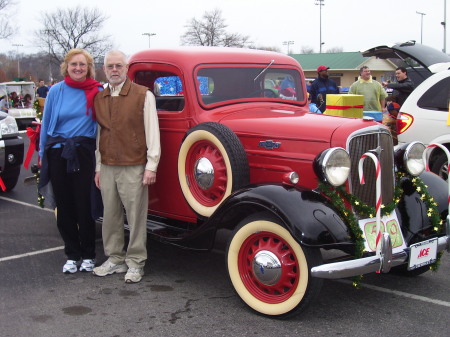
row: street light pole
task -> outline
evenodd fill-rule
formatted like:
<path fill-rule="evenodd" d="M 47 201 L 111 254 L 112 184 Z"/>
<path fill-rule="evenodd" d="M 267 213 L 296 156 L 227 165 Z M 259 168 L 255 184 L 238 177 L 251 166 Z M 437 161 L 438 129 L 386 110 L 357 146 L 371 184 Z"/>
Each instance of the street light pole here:
<path fill-rule="evenodd" d="M 151 36 L 155 36 L 157 34 L 155 33 L 150 33 L 146 32 L 148 33 L 144 33 L 141 35 L 147 35 L 148 37 L 149 43 L 149 47 L 150 49 L 150 44 Z"/>
<path fill-rule="evenodd" d="M 287 52 L 288 56 L 290 54 L 290 50 L 289 46 L 295 43 L 293 42 L 295 41 L 285 41 L 284 40 L 283 45 L 287 45 Z"/>
<path fill-rule="evenodd" d="M 322 52 L 322 44 L 323 46 L 322 39 L 322 16 L 321 14 L 322 10 L 322 6 L 326 5 L 324 3 L 325 0 L 315 0 L 315 5 L 317 5 L 319 6 L 320 20 L 319 19 L 320 29 L 320 45 L 319 50 L 321 54 Z"/>
<path fill-rule="evenodd" d="M 446 21 L 446 4 L 447 0 L 444 0 L 444 21 L 440 23 L 443 25 L 444 31 L 444 35 L 443 50 L 442 50 L 445 54 L 446 52 Z"/>
<path fill-rule="evenodd" d="M 422 43 L 423 41 L 423 16 L 427 14 L 425 13 L 424 13 L 416 11 L 417 14 L 421 15 L 421 44 L 424 44 Z"/>
<path fill-rule="evenodd" d="M 20 66 L 19 51 L 19 47 L 21 47 L 24 45 L 20 44 L 13 44 L 11 45 L 17 47 L 17 54 L 16 52 L 17 62 L 18 73 L 17 77 L 20 78 Z"/>

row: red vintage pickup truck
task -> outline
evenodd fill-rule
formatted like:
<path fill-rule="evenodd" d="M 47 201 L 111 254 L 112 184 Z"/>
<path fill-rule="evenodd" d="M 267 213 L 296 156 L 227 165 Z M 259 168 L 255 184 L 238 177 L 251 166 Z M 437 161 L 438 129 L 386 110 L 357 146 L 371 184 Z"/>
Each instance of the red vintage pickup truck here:
<path fill-rule="evenodd" d="M 448 219 L 448 183 L 426 170 L 422 157 L 425 147 L 416 141 L 394 151 L 391 135 L 385 127 L 369 118 L 348 118 L 309 113 L 304 75 L 300 65 L 291 57 L 278 53 L 254 50 L 210 47 L 196 47 L 170 50 L 148 50 L 137 53 L 130 58 L 128 75 L 132 81 L 146 86 L 155 94 L 161 133 L 162 155 L 158 171 L 158 182 L 149 190 L 148 231 L 160 240 L 190 249 L 223 251 L 226 256 L 226 265 L 233 287 L 245 303 L 257 312 L 271 316 L 285 316 L 300 312 L 318 295 L 324 278 L 346 278 L 373 272 L 397 272 L 412 275 L 423 273 L 436 264 L 443 251 L 449 250 L 450 230 Z M 340 250 L 339 261 L 326 261 L 322 253 L 327 250 Z"/>

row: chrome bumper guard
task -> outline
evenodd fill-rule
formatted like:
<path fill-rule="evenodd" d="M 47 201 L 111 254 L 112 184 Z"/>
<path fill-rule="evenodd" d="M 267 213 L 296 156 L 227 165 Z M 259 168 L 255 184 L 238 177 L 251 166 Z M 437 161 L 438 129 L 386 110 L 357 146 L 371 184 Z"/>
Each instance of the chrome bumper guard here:
<path fill-rule="evenodd" d="M 337 279 L 351 277 L 379 271 L 385 273 L 389 272 L 391 268 L 402 264 L 406 263 L 409 256 L 409 247 L 402 252 L 392 253 L 392 246 L 390 236 L 386 233 L 384 233 L 382 239 L 381 250 L 381 254 L 364 258 L 320 265 L 311 269 L 311 277 L 330 279 Z M 447 216 L 446 227 L 446 235 L 438 238 L 438 245 L 437 249 L 438 253 L 445 250 L 450 253 L 450 218 Z"/>

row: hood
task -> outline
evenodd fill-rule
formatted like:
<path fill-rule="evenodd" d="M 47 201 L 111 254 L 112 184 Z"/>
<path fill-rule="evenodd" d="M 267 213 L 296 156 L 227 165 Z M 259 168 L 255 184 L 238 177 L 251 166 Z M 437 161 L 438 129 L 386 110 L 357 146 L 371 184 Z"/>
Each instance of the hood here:
<path fill-rule="evenodd" d="M 383 59 L 399 59 L 404 60 L 409 58 L 413 60 L 423 67 L 427 69 L 431 74 L 442 70 L 449 69 L 450 65 L 450 56 L 438 50 L 428 46 L 416 43 L 415 41 L 407 41 L 409 42 L 377 46 L 361 52 L 364 57 L 369 57 L 374 56 Z M 411 62 L 405 61 L 407 65 L 411 66 Z"/>
<path fill-rule="evenodd" d="M 263 111 L 261 109 L 255 108 L 227 115 L 220 120 L 221 123 L 228 126 L 237 134 L 241 137 L 256 137 L 262 141 L 267 140 L 283 140 L 296 141 L 320 144 L 328 146 L 340 146 L 345 147 L 346 139 L 349 133 L 366 126 L 371 122 L 360 119 L 348 118 L 344 118 L 313 113 L 294 112 L 289 110 L 278 109 L 274 109 Z M 342 138 L 336 135 L 336 129 L 342 130 Z"/>

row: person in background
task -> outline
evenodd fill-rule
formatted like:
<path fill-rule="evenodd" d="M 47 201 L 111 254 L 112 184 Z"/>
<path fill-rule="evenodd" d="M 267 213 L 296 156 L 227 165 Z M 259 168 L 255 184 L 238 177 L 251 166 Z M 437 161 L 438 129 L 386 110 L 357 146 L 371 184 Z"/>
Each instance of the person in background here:
<path fill-rule="evenodd" d="M 31 108 L 33 105 L 32 98 L 30 94 L 25 94 L 24 99 L 23 98 L 24 103 L 23 103 L 25 108 Z"/>
<path fill-rule="evenodd" d="M 306 85 L 307 92 L 310 93 L 311 87 L 311 86 L 313 82 L 312 80 L 309 80 Z"/>
<path fill-rule="evenodd" d="M 308 93 L 307 92 L 308 98 L 309 112 L 320 113 L 322 113 L 318 108 L 315 103 L 312 103 L 311 99 L 311 95 Z"/>
<path fill-rule="evenodd" d="M 389 96 L 386 100 L 387 108 L 387 113 L 384 113 L 382 123 L 389 128 L 390 131 L 393 139 L 393 144 L 396 145 L 398 144 L 398 140 L 397 119 L 400 108 L 399 104 L 395 102 L 395 97 L 393 97 Z"/>
<path fill-rule="evenodd" d="M 401 107 L 407 98 L 411 93 L 414 89 L 414 83 L 409 79 L 406 68 L 402 67 L 397 67 L 395 74 L 398 83 L 381 82 L 384 88 L 390 88 L 394 90 L 394 95 L 396 98 L 398 103 Z"/>
<path fill-rule="evenodd" d="M 40 146 L 39 153 L 41 160 L 41 171 L 39 185 L 39 191 L 51 205 L 57 207 L 57 226 L 64 243 L 64 251 L 67 256 L 67 260 L 62 269 L 63 273 L 74 274 L 77 270 L 91 272 L 95 265 L 95 222 L 92 210 L 95 164 L 95 153 L 97 126 L 94 105 L 94 97 L 102 88 L 101 84 L 93 78 L 95 73 L 93 57 L 84 49 L 72 49 L 65 56 L 61 68 L 61 72 L 64 77 L 64 81 L 58 83 L 51 88 L 46 99 L 40 136 Z"/>
<path fill-rule="evenodd" d="M 154 95 L 146 87 L 131 82 L 127 75 L 127 62 L 125 54 L 120 51 L 111 51 L 106 54 L 103 67 L 108 83 L 104 90 L 95 99 L 95 106 L 99 123 L 96 154 L 97 160 L 95 182 L 101 191 L 104 207 L 102 233 L 105 255 L 109 257 L 101 266 L 94 268 L 93 275 L 104 276 L 116 273 L 126 273 L 124 279 L 126 283 L 140 282 L 144 273 L 144 266 L 147 259 L 147 230 L 148 186 L 156 182 L 156 173 L 160 155 L 160 135 Z M 128 244 L 125 248 L 124 229 L 124 207 L 130 232 Z"/>
<path fill-rule="evenodd" d="M 364 95 L 364 111 L 383 111 L 385 106 L 385 99 L 387 96 L 387 94 L 380 83 L 372 79 L 370 69 L 366 66 L 360 67 L 360 75 L 357 81 L 353 83 L 350 87 L 348 94 L 360 95 Z"/>
<path fill-rule="evenodd" d="M 18 94 L 14 91 L 10 93 L 11 107 L 15 107 L 15 108 L 19 107 L 20 100 Z"/>
<path fill-rule="evenodd" d="M 4 112 L 8 112 L 9 104 L 8 100 L 9 100 L 8 96 L 7 95 L 3 95 L 5 96 L 0 97 L 0 111 Z"/>
<path fill-rule="evenodd" d="M 46 98 L 49 91 L 49 88 L 46 86 L 45 85 L 44 80 L 40 79 L 39 81 L 39 85 L 36 91 L 38 96 L 38 97 L 45 98 Z"/>
<path fill-rule="evenodd" d="M 326 109 L 326 94 L 339 94 L 339 90 L 336 84 L 333 80 L 329 79 L 328 70 L 330 68 L 324 65 L 321 65 L 317 68 L 318 78 L 313 81 L 310 88 L 309 92 L 311 96 L 311 102 L 315 104 L 319 109 L 323 113 Z"/>

